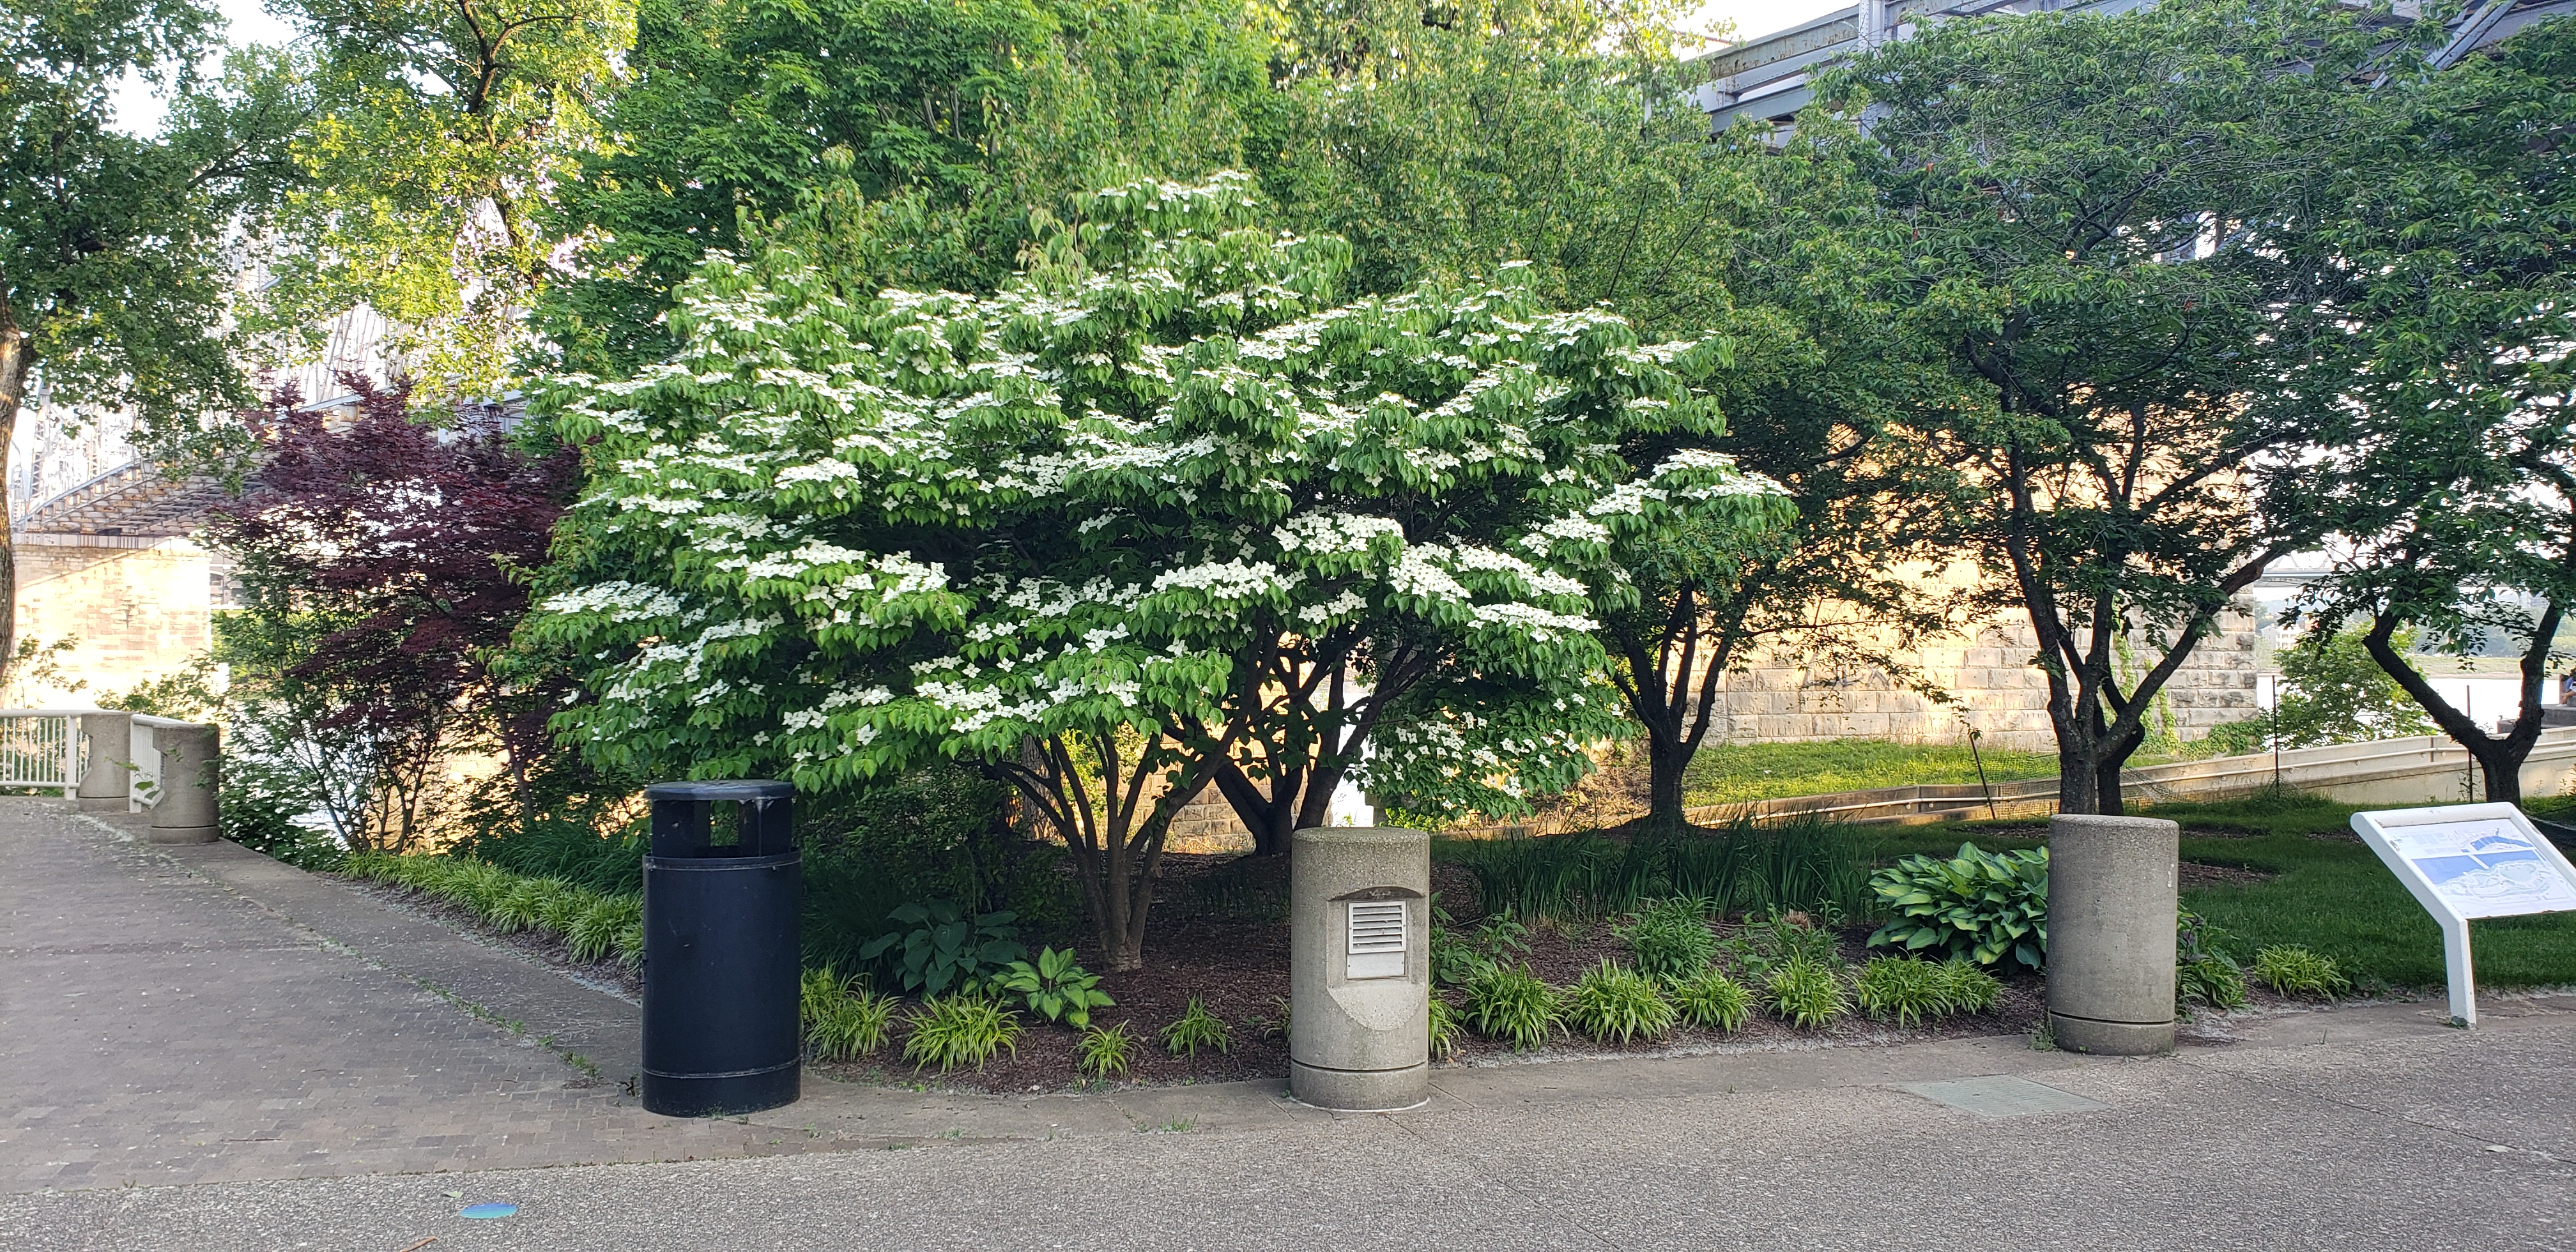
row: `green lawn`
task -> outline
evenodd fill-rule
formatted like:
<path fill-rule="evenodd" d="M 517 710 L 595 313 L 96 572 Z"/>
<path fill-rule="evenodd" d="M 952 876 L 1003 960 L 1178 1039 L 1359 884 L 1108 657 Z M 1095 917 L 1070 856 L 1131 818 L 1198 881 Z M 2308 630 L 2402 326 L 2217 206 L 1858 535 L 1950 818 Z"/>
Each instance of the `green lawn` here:
<path fill-rule="evenodd" d="M 2228 932 L 2240 959 L 2272 944 L 2301 944 L 2332 957 L 2360 984 L 2375 980 L 2395 987 L 2436 988 L 2445 982 L 2440 930 L 2369 848 L 2356 840 L 2316 836 L 2348 832 L 2351 806 L 2296 796 L 2156 806 L 2149 815 L 2175 818 L 2184 828 L 2180 855 L 2187 861 L 2257 870 L 2278 875 L 2260 883 L 2189 888 L 2182 904 Z M 2576 913 L 2474 921 L 2471 939 L 2479 985 L 2494 988 L 2576 984 Z M 1949 854 L 1963 838 L 1989 848 L 2038 846 L 2031 823 L 2003 823 L 1997 829 L 1981 822 L 1890 831 L 1881 837 L 1882 855 L 1892 857 L 1918 851 Z"/>
<path fill-rule="evenodd" d="M 1811 743 L 1716 744 L 1701 748 L 1685 775 L 1685 803 L 1698 806 L 1907 785 L 1977 783 L 1976 763 L 1967 745 L 1921 745 L 1869 740 L 1841 740 Z M 1987 778 L 1994 782 L 2055 776 L 2058 762 L 2051 753 L 2005 751 L 1981 748 Z"/>

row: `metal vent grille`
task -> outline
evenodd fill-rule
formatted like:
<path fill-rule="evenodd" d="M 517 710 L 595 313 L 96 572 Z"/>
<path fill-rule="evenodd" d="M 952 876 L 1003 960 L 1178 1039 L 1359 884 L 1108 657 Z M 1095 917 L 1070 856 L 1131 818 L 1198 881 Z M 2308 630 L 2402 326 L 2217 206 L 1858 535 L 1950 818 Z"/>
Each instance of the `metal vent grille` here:
<path fill-rule="evenodd" d="M 1355 979 L 1403 976 L 1408 943 L 1406 902 L 1398 900 L 1382 902 L 1354 902 L 1349 905 L 1347 977 Z"/>

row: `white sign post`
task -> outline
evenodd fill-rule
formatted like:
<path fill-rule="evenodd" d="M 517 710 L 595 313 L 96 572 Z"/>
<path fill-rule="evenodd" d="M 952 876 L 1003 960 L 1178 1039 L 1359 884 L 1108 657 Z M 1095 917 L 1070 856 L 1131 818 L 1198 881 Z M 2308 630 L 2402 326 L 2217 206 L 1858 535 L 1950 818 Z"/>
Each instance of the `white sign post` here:
<path fill-rule="evenodd" d="M 2576 910 L 2576 870 L 2514 804 L 2489 803 L 2355 813 L 2350 823 L 2442 927 L 2445 940 L 2451 1015 L 2455 1026 L 2474 1026 L 2476 1014 L 2468 921 L 2472 919 Z"/>

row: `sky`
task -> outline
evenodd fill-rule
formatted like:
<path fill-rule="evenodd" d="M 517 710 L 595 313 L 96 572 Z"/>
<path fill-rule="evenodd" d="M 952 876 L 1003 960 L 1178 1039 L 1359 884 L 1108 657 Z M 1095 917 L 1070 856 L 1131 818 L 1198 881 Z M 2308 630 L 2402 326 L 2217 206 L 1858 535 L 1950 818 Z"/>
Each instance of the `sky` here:
<path fill-rule="evenodd" d="M 1683 24 L 1701 30 L 1720 22 L 1732 21 L 1738 38 L 1760 36 L 1846 6 L 1848 0 L 1713 0 L 1698 7 Z M 227 37 L 236 44 L 277 44 L 288 40 L 292 28 L 263 9 L 261 0 L 216 0 L 215 6 L 227 21 Z M 145 83 L 130 78 L 117 97 L 118 127 L 134 135 L 158 132 L 165 109 Z"/>

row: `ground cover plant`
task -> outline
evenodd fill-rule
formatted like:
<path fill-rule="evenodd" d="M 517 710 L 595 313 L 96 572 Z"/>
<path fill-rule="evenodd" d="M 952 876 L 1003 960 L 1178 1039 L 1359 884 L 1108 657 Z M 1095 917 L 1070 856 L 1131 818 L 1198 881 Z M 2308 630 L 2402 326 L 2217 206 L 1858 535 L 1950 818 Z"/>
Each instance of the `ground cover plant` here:
<path fill-rule="evenodd" d="M 1799 954 L 1772 969 L 1764 984 L 1766 999 L 1776 1015 L 1800 1027 L 1826 1026 L 1849 1010 L 1849 996 L 1838 966 Z"/>
<path fill-rule="evenodd" d="M 1753 1010 L 1753 994 L 1722 970 L 1710 967 L 1672 988 L 1672 998 L 1682 1020 L 1720 1031 L 1731 1032 L 1741 1029 Z"/>
<path fill-rule="evenodd" d="M 481 860 L 430 854 L 399 855 L 362 851 L 347 858 L 343 872 L 357 879 L 408 888 L 467 910 L 502 934 L 538 929 L 561 937 L 574 961 L 589 962 L 613 955 L 630 966 L 640 963 L 643 953 L 641 894 L 605 893 L 574 886 L 559 879 L 522 876 Z"/>

